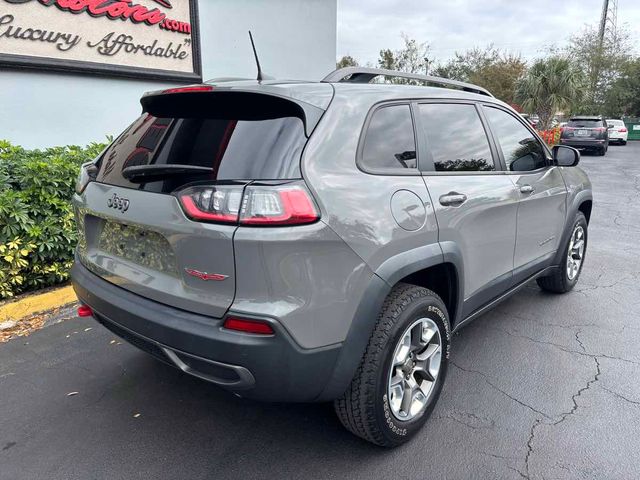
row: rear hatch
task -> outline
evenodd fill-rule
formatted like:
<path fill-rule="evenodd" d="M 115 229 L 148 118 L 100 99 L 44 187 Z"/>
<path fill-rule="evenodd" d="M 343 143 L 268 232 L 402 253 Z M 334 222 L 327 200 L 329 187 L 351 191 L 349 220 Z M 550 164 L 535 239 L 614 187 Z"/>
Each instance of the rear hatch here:
<path fill-rule="evenodd" d="M 323 110 L 294 99 L 253 92 L 213 89 L 203 86 L 171 90 L 148 95 L 143 98 L 144 113 L 131 124 L 98 159 L 92 174 L 94 179 L 74 201 L 80 234 L 79 258 L 85 266 L 111 283 L 164 304 L 214 317 L 222 317 L 232 303 L 235 292 L 235 277 L 233 236 L 238 226 L 239 211 L 245 187 L 260 180 L 262 185 L 294 183 L 301 178 L 300 158 L 310 132 Z M 265 220 L 253 218 L 256 223 Z"/>
<path fill-rule="evenodd" d="M 605 135 L 606 129 L 602 120 L 598 119 L 588 119 L 574 118 L 569 121 L 562 131 L 562 138 L 577 140 L 587 140 L 589 141 L 599 139 L 603 139 Z"/>

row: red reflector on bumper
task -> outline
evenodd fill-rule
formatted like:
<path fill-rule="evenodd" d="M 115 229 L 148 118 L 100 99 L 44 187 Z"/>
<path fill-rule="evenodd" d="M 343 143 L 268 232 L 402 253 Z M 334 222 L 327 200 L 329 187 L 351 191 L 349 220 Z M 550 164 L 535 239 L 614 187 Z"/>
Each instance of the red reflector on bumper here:
<path fill-rule="evenodd" d="M 87 305 L 80 305 L 77 310 L 77 313 L 79 317 L 86 317 L 93 316 L 93 312 L 91 308 Z"/>
<path fill-rule="evenodd" d="M 233 317 L 230 317 L 225 320 L 223 327 L 227 329 L 248 333 L 268 335 L 274 334 L 273 328 L 267 323 L 262 321 L 242 319 Z"/>

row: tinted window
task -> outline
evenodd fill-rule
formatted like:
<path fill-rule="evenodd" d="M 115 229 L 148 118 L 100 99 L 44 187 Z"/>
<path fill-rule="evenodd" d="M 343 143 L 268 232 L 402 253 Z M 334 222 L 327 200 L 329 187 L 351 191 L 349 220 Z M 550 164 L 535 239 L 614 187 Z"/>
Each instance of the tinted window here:
<path fill-rule="evenodd" d="M 284 117 L 260 120 L 193 118 L 158 118 L 145 114 L 134 122 L 106 151 L 101 161 L 97 181 L 110 184 L 158 192 L 170 192 L 187 183 L 198 180 L 290 179 L 300 177 L 300 155 L 306 141 L 302 119 L 295 117 Z M 122 171 L 129 166 L 175 164 L 208 167 L 213 171 L 204 175 L 177 175 L 161 180 L 140 184 L 130 182 L 122 176 Z"/>
<path fill-rule="evenodd" d="M 417 168 L 416 144 L 411 113 L 409 105 L 393 105 L 375 110 L 368 127 L 363 147 L 362 162 L 365 167 L 376 170 L 383 169 Z"/>
<path fill-rule="evenodd" d="M 424 170 L 447 171 L 491 171 L 495 168 L 486 134 L 474 105 L 460 104 L 423 104 L 419 107 L 421 122 L 427 142 L 427 146 L 433 163 L 421 168 Z"/>
<path fill-rule="evenodd" d="M 545 167 L 547 164 L 545 152 L 541 144 L 529 130 L 519 121 L 511 115 L 501 110 L 490 107 L 486 107 L 485 112 L 498 143 L 502 150 L 508 170 L 513 171 L 527 171 L 534 170 Z"/>
<path fill-rule="evenodd" d="M 571 127 L 594 128 L 604 127 L 602 120 L 584 119 L 572 119 L 568 122 L 567 126 Z"/>

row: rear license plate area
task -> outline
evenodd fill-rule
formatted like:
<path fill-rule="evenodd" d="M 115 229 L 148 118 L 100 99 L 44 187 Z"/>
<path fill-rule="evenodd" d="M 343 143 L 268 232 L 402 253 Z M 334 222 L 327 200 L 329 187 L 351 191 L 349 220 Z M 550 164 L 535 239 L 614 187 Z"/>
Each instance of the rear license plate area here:
<path fill-rule="evenodd" d="M 172 248 L 166 238 L 157 232 L 135 226 L 107 220 L 103 220 L 99 236 L 98 247 L 102 252 L 154 270 L 169 274 L 177 275 L 175 256 Z"/>

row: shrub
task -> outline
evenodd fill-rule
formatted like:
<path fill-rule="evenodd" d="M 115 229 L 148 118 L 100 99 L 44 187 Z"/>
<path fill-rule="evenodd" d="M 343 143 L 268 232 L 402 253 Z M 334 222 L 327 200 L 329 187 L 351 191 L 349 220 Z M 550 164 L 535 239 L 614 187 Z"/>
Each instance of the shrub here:
<path fill-rule="evenodd" d="M 553 146 L 559 143 L 560 138 L 562 131 L 562 129 L 558 127 L 547 130 L 537 131 L 542 138 L 549 146 Z"/>
<path fill-rule="evenodd" d="M 80 165 L 98 155 L 106 145 L 95 142 L 86 147 L 72 146 L 50 148 L 43 150 L 28 150 L 0 140 L 0 298 L 8 298 L 25 291 L 37 289 L 63 282 L 69 278 L 69 270 L 73 260 L 73 252 L 76 242 L 76 233 L 70 201 Z"/>

